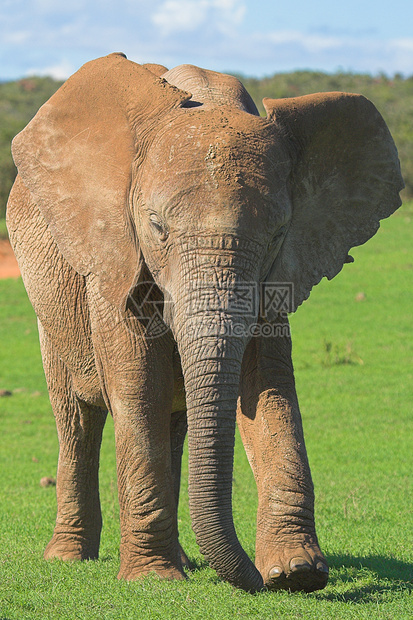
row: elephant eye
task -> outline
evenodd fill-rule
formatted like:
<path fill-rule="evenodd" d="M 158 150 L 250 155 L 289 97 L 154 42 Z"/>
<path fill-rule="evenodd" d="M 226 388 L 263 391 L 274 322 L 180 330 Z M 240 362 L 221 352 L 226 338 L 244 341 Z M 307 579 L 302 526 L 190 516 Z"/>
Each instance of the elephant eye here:
<path fill-rule="evenodd" d="M 152 228 L 157 234 L 161 239 L 162 241 L 166 240 L 168 236 L 168 232 L 164 226 L 162 225 L 154 214 L 153 214 L 151 215 L 150 216 L 150 223 Z"/>
<path fill-rule="evenodd" d="M 270 270 L 279 251 L 283 240 L 288 229 L 289 224 L 285 224 L 279 228 L 273 238 L 269 242 L 267 250 L 267 254 L 264 261 L 261 272 L 261 276 L 262 280 L 266 279 Z"/>
<path fill-rule="evenodd" d="M 288 224 L 282 226 L 278 229 L 276 234 L 271 240 L 268 247 L 269 251 L 273 250 L 274 251 L 279 249 L 280 242 L 282 241 L 285 235 L 288 228 Z"/>

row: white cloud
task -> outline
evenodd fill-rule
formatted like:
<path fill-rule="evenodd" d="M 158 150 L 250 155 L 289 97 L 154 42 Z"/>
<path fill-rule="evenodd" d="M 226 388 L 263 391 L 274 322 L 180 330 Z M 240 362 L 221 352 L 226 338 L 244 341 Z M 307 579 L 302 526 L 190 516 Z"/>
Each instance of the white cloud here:
<path fill-rule="evenodd" d="M 20 46 L 25 44 L 30 40 L 31 34 L 29 30 L 14 30 L 16 31 L 6 32 L 3 36 L 3 40 L 6 45 L 16 46 Z"/>
<path fill-rule="evenodd" d="M 196 30 L 205 19 L 207 6 L 208 2 L 202 1 L 198 4 L 192 0 L 166 0 L 152 16 L 153 23 L 160 28 L 163 33 L 168 34 L 175 32 L 191 31 Z"/>
<path fill-rule="evenodd" d="M 67 79 L 70 75 L 74 73 L 77 68 L 74 64 L 67 60 L 62 60 L 60 63 L 51 65 L 46 67 L 38 68 L 33 67 L 26 70 L 26 75 L 29 76 L 35 75 L 38 76 L 49 76 L 57 80 L 63 80 Z"/>
<path fill-rule="evenodd" d="M 401 39 L 390 40 L 387 47 L 387 52 L 388 56 L 391 60 L 394 67 L 393 72 L 398 72 L 407 75 L 413 75 L 413 38 L 403 38 Z"/>
<path fill-rule="evenodd" d="M 391 41 L 390 45 L 396 49 L 408 53 L 413 53 L 413 38 L 401 38 L 403 39 L 399 39 Z"/>
<path fill-rule="evenodd" d="M 64 13 L 76 11 L 80 11 L 85 8 L 86 3 L 85 0 L 66 0 L 62 2 L 58 0 L 34 0 L 34 8 L 35 12 L 46 13 Z"/>
<path fill-rule="evenodd" d="M 276 31 L 278 32 L 273 32 L 266 36 L 264 34 L 264 40 L 266 39 L 275 46 L 295 44 L 305 49 L 310 52 L 317 52 L 339 47 L 342 45 L 342 41 L 336 36 L 317 34 L 309 34 L 297 31 Z"/>
<path fill-rule="evenodd" d="M 228 27 L 233 27 L 240 24 L 245 14 L 246 8 L 243 0 L 165 0 L 155 11 L 152 15 L 152 20 L 155 25 L 160 28 L 162 34 L 167 35 L 180 32 L 193 32 L 197 30 L 204 24 L 208 23 L 208 28 L 215 27 L 219 30 L 227 30 Z"/>

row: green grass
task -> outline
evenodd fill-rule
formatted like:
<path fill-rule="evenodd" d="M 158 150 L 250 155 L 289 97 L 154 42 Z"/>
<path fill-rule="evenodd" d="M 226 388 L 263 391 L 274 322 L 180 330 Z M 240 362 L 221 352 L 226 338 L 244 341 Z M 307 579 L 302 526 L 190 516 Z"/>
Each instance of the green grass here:
<path fill-rule="evenodd" d="M 332 568 L 329 584 L 324 591 L 312 594 L 264 593 L 252 596 L 221 582 L 200 556 L 189 523 L 186 484 L 187 467 L 184 463 L 180 517 L 181 541 L 197 568 L 186 583 L 166 583 L 149 578 L 139 583 L 118 582 L 116 576 L 119 565 L 119 523 L 117 502 L 113 426 L 110 419 L 105 430 L 101 463 L 101 491 L 104 522 L 100 561 L 77 564 L 47 563 L 42 558 L 43 549 L 51 535 L 55 516 L 55 489 L 39 487 L 40 477 L 55 475 L 58 445 L 41 365 L 35 319 L 20 280 L 0 281 L 0 387 L 13 393 L 0 399 L 0 619 L 157 619 L 286 618 L 290 619 L 351 618 L 409 619 L 413 617 L 412 579 L 413 575 L 412 398 L 413 394 L 412 293 L 413 259 L 412 253 L 413 209 L 409 205 L 382 224 L 382 230 L 366 245 L 351 252 L 355 259 L 333 282 L 322 282 L 292 319 L 296 376 L 316 494 L 317 523 L 320 542 Z M 254 483 L 241 443 L 237 437 L 234 478 L 234 514 L 239 537 L 250 556 L 254 553 L 256 497 Z"/>
<path fill-rule="evenodd" d="M 0 218 L 0 239 L 6 239 L 8 238 L 8 234 L 6 224 L 6 220 L 1 218 Z"/>

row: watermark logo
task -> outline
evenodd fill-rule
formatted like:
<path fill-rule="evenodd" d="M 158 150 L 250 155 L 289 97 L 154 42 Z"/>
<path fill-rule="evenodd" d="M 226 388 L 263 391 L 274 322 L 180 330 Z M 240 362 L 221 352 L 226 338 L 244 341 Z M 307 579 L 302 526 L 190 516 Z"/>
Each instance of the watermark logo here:
<path fill-rule="evenodd" d="M 289 336 L 289 325 L 283 321 L 273 322 L 278 316 L 285 318 L 293 308 L 293 283 L 266 282 L 262 283 L 250 282 L 233 283 L 228 285 L 219 284 L 209 281 L 193 281 L 189 285 L 185 294 L 186 329 L 194 336 L 205 336 L 264 337 Z M 163 318 L 171 309 L 168 305 L 173 304 L 171 300 L 164 299 L 155 282 L 141 282 L 129 298 L 129 305 L 135 317 L 145 325 L 147 338 L 156 338 L 165 335 L 169 329 Z M 220 312 L 232 318 L 219 324 L 215 318 Z M 199 320 L 199 314 L 203 314 L 203 320 Z"/>
<path fill-rule="evenodd" d="M 215 284 L 208 281 L 195 281 L 189 284 L 188 299 L 187 316 L 193 316 L 201 312 L 211 313 L 212 312 L 226 312 L 233 316 L 256 317 L 258 313 L 259 301 L 259 291 L 257 283 L 237 283 L 230 285 Z"/>
<path fill-rule="evenodd" d="M 260 320 L 250 323 L 236 321 L 226 322 L 218 325 L 216 322 L 202 322 L 191 320 L 184 326 L 188 335 L 194 339 L 215 337 L 220 338 L 232 337 L 245 339 L 256 338 L 267 338 L 284 337 L 291 338 L 289 322 L 271 323 L 266 321 Z"/>
<path fill-rule="evenodd" d="M 128 305 L 134 315 L 145 327 L 145 338 L 156 338 L 164 336 L 169 330 L 163 318 L 166 306 L 172 302 L 164 299 L 162 293 L 154 281 L 148 282 L 139 282 L 133 293 L 128 296 Z"/>
<path fill-rule="evenodd" d="M 260 284 L 261 289 L 260 302 L 260 313 L 263 318 L 266 318 L 275 314 L 286 314 L 293 311 L 293 292 L 294 294 L 293 283 L 269 282 L 264 282 Z"/>

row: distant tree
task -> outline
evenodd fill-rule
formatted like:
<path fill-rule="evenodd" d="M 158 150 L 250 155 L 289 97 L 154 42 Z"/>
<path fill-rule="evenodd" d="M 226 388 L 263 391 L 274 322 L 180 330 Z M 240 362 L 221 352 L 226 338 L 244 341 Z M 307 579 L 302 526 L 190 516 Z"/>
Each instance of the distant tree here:
<path fill-rule="evenodd" d="M 50 78 L 31 77 L 17 81 L 0 83 L 0 218 L 4 218 L 5 214 L 7 199 L 16 174 L 16 170 L 11 155 L 10 147 L 13 137 L 22 130 L 35 114 L 39 108 L 57 89 L 62 84 Z"/>

